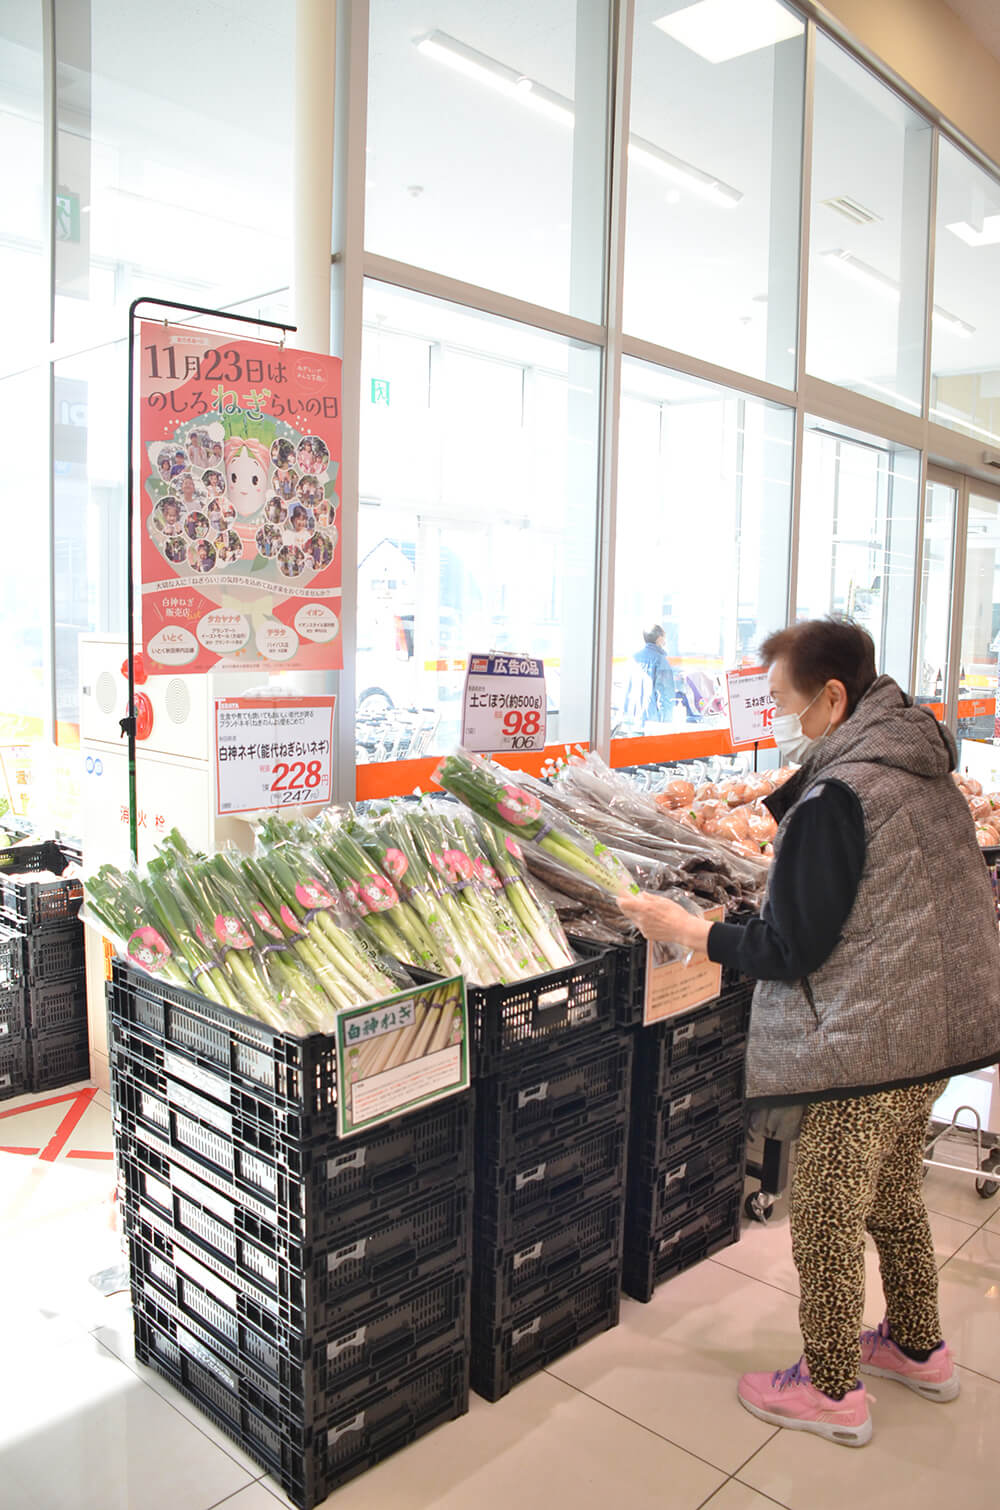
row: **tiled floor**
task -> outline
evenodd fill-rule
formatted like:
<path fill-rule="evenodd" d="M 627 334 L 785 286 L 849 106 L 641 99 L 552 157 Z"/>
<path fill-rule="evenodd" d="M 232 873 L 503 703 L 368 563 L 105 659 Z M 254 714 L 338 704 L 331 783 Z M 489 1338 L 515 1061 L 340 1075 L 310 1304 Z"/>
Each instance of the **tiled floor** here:
<path fill-rule="evenodd" d="M 491 1406 L 474 1397 L 471 1412 L 340 1491 L 328 1503 L 342 1510 L 543 1510 L 556 1503 L 586 1510 L 628 1505 L 629 1510 L 766 1510 L 776 1504 L 792 1510 L 940 1510 L 993 1510 L 1000 1502 L 1000 1200 L 984 1202 L 961 1176 L 931 1171 L 925 1185 L 939 1259 L 943 1318 L 962 1370 L 963 1395 L 951 1406 L 934 1406 L 887 1382 L 873 1381 L 875 1440 L 862 1452 L 849 1451 L 802 1434 L 774 1430 L 744 1413 L 734 1397 L 735 1378 L 744 1368 L 786 1365 L 797 1356 L 796 1282 L 783 1210 L 766 1226 L 747 1227 L 741 1243 L 661 1288 L 648 1307 L 626 1300 L 620 1325 Z M 88 1277 L 120 1260 L 109 1216 L 113 1174 L 108 1098 L 90 1089 L 0 1103 L 0 1273 L 3 1277 L 4 1366 L 0 1394 L 0 1504 L 50 1510 L 263 1510 L 287 1503 L 278 1486 L 166 1383 L 134 1360 L 127 1296 L 102 1297 Z M 876 1263 L 871 1256 L 867 1315 L 874 1324 L 882 1310 Z"/>

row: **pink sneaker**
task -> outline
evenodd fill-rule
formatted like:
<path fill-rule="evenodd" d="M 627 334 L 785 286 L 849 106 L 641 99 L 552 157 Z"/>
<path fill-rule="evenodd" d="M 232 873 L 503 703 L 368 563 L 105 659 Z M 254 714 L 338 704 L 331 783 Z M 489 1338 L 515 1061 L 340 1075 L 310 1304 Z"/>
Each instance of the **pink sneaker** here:
<path fill-rule="evenodd" d="M 942 1342 L 925 1362 L 918 1362 L 907 1357 L 892 1340 L 887 1317 L 876 1330 L 863 1332 L 861 1336 L 861 1371 L 867 1374 L 896 1380 L 927 1399 L 941 1403 L 954 1400 L 960 1393 L 960 1380 L 955 1370 L 952 1355 L 946 1343 Z"/>
<path fill-rule="evenodd" d="M 738 1397 L 745 1408 L 756 1417 L 773 1425 L 815 1433 L 841 1445 L 859 1447 L 866 1445 L 872 1437 L 872 1422 L 869 1414 L 866 1390 L 860 1382 L 838 1402 L 819 1390 L 811 1382 L 804 1356 L 795 1366 L 775 1373 L 750 1373 L 743 1375 L 738 1384 Z"/>

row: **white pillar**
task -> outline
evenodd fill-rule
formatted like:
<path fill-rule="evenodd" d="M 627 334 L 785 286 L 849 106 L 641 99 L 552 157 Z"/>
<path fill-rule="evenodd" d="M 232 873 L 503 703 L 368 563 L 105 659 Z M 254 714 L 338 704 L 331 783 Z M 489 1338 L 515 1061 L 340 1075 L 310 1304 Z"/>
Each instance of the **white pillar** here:
<path fill-rule="evenodd" d="M 330 351 L 335 79 L 336 55 L 336 0 L 296 0 L 293 223 L 292 318 L 298 328 L 292 340 L 299 347 L 324 354 Z"/>

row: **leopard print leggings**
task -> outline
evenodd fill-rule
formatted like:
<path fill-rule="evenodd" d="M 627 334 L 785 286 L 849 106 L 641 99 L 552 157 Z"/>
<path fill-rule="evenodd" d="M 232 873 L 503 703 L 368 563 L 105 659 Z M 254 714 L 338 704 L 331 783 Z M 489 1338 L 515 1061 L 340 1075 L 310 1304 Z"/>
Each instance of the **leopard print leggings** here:
<path fill-rule="evenodd" d="M 859 1341 L 865 1297 L 864 1235 L 866 1227 L 876 1243 L 892 1336 L 904 1349 L 931 1349 L 941 1341 L 937 1275 L 931 1234 L 922 1193 L 922 1162 L 930 1109 L 948 1082 L 940 1081 L 848 1099 L 816 1102 L 807 1107 L 802 1120 L 791 1199 L 791 1227 L 793 1255 L 800 1281 L 800 1321 L 811 1380 L 822 1391 L 838 1398 L 857 1383 L 860 1359 Z"/>

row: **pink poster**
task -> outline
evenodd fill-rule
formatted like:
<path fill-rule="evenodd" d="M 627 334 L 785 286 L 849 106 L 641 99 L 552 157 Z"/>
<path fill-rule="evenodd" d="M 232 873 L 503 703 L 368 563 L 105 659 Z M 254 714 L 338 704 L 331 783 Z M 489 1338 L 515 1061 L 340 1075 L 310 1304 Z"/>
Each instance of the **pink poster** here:
<path fill-rule="evenodd" d="M 152 674 L 217 670 L 342 669 L 339 466 L 341 453 L 341 359 L 146 320 L 141 326 L 140 410 L 141 470 L 136 494 L 141 544 L 142 638 L 145 672 Z"/>

